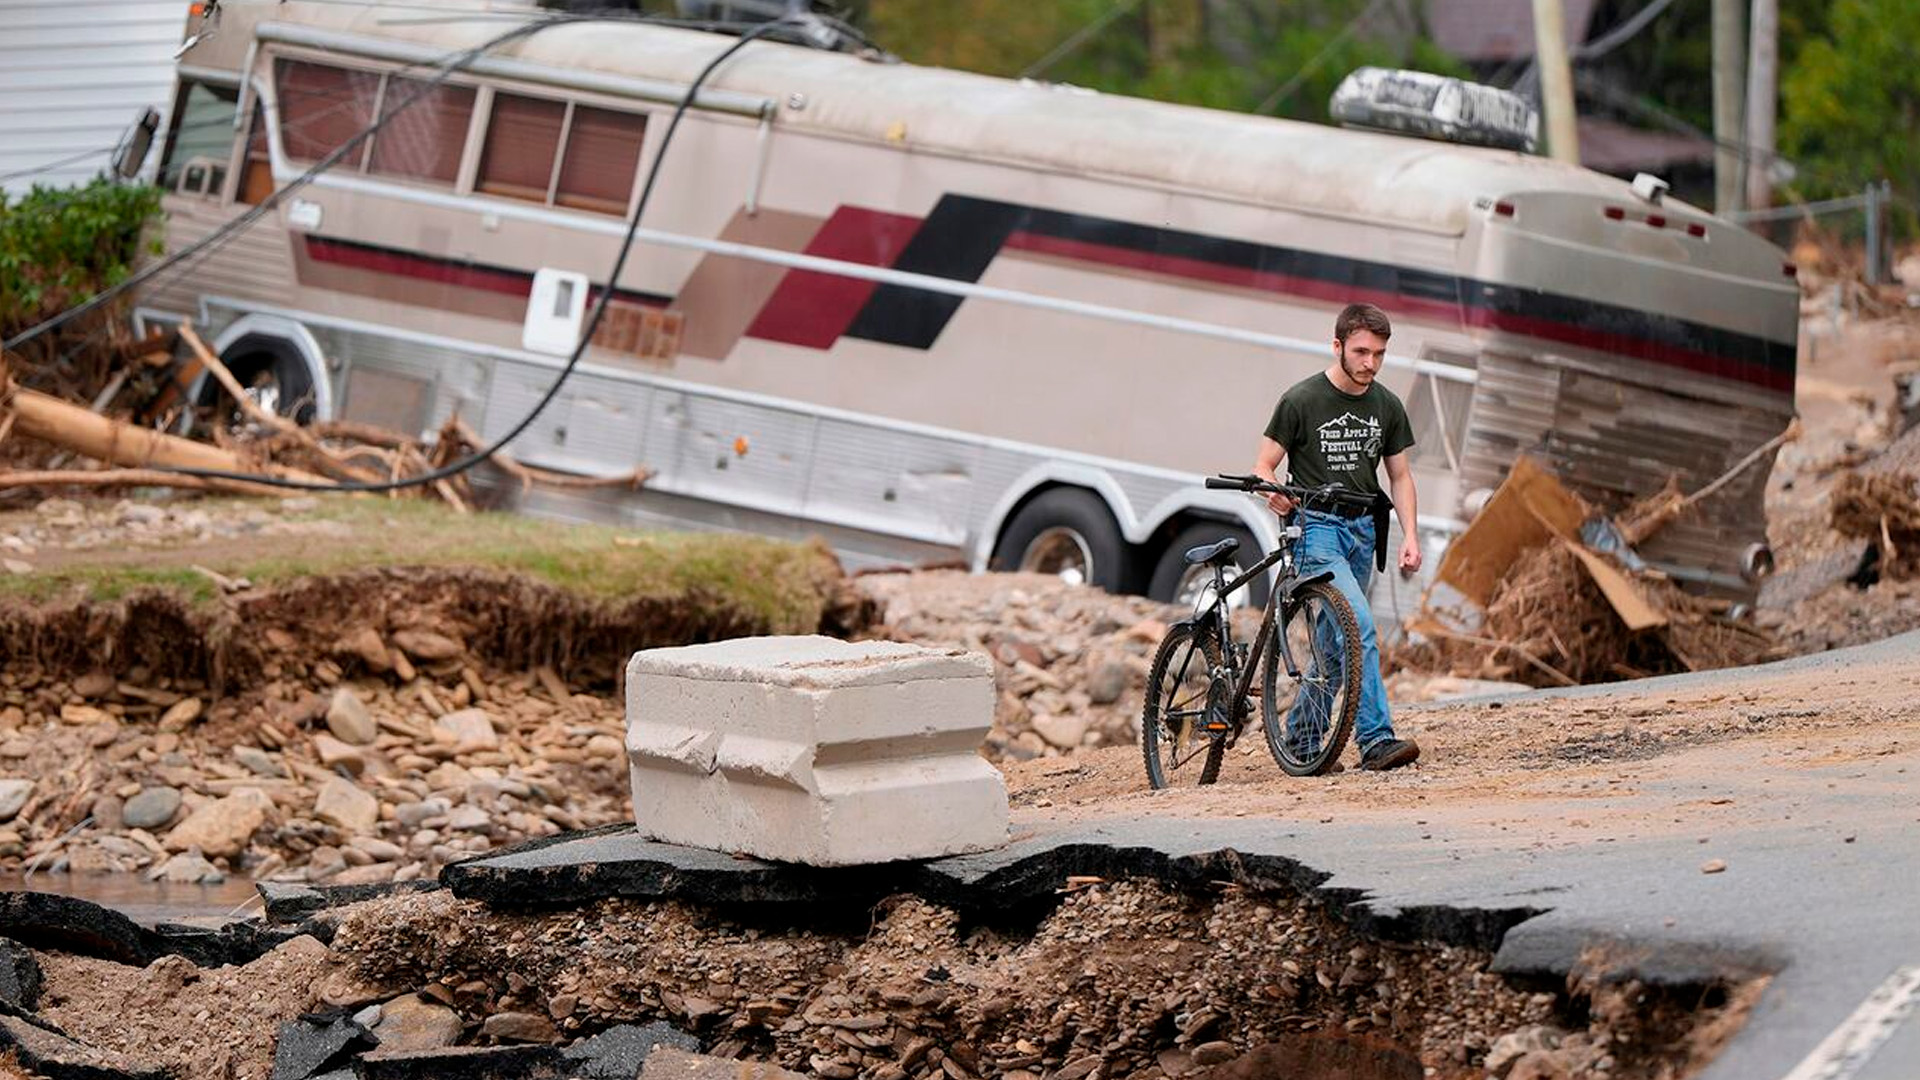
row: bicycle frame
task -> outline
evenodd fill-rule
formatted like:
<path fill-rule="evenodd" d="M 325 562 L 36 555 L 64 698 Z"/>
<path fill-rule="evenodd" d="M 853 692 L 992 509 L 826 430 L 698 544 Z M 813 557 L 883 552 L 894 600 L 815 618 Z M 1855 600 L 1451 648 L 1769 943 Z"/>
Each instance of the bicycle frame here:
<path fill-rule="evenodd" d="M 1214 601 L 1208 614 L 1196 618 L 1210 618 L 1214 621 L 1222 649 L 1222 658 L 1234 685 L 1229 717 L 1240 717 L 1250 695 L 1253 673 L 1259 670 L 1268 640 L 1275 640 L 1277 652 L 1290 678 L 1299 678 L 1300 670 L 1285 640 L 1273 632 L 1278 614 L 1301 586 L 1316 581 L 1329 580 L 1334 576 L 1330 570 L 1303 579 L 1297 576 L 1291 556 L 1302 531 L 1298 522 L 1283 526 L 1279 546 L 1228 582 L 1223 564 L 1214 564 Z M 1270 594 L 1243 672 L 1239 669 L 1226 597 L 1247 585 L 1277 564 L 1281 565 L 1281 578 Z"/>

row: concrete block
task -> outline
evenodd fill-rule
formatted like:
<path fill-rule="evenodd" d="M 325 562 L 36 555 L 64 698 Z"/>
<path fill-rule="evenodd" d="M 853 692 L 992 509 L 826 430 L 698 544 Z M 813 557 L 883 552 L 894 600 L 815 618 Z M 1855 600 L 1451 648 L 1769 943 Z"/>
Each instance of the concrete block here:
<path fill-rule="evenodd" d="M 991 725 L 994 697 L 991 660 L 982 655 L 887 642 L 851 643 L 820 636 L 754 638 L 637 652 L 628 666 L 626 750 L 629 755 L 636 825 L 645 838 L 796 863 L 829 866 L 930 858 L 1003 846 L 1007 841 L 1008 811 L 1004 779 L 975 752 Z"/>

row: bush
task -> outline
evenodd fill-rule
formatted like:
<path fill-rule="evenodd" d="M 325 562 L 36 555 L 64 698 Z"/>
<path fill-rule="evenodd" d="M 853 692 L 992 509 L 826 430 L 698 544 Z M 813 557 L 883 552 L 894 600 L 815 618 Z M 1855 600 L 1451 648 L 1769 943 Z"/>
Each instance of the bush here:
<path fill-rule="evenodd" d="M 37 186 L 16 199 L 0 194 L 0 336 L 10 336 L 126 278 L 141 255 L 141 237 L 160 212 L 160 188 L 113 183 L 102 177 L 80 188 L 60 189 Z"/>

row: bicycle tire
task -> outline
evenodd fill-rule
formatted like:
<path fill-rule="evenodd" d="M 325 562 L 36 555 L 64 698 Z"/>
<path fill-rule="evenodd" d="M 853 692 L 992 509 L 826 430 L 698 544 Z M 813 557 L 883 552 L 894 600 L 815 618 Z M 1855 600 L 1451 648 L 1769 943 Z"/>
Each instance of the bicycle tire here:
<path fill-rule="evenodd" d="M 1174 786 L 1174 772 L 1193 761 L 1178 761 L 1177 749 L 1183 738 L 1207 738 L 1211 745 L 1205 750 L 1195 786 L 1211 785 L 1218 778 L 1225 750 L 1225 739 L 1189 729 L 1177 731 L 1167 719 L 1168 711 L 1196 713 L 1183 718 L 1190 726 L 1204 719 L 1212 672 L 1221 666 L 1222 652 L 1212 627 L 1181 624 L 1171 628 L 1158 647 L 1149 676 L 1141 723 L 1141 749 L 1150 786 L 1156 790 Z M 1205 668 L 1194 682 L 1193 660 L 1203 660 Z M 1170 711 L 1166 706 L 1170 701 L 1180 706 Z M 1192 694 L 1199 694 L 1197 712 Z M 1175 758 L 1170 770 L 1165 757 Z"/>
<path fill-rule="evenodd" d="M 1329 582 L 1321 581 L 1304 585 L 1287 598 L 1283 617 L 1272 633 L 1289 635 L 1287 641 L 1304 643 L 1309 655 L 1303 656 L 1295 647 L 1294 658 L 1302 673 L 1284 697 L 1287 713 L 1282 716 L 1282 681 L 1288 678 L 1279 665 L 1277 642 L 1268 641 L 1263 666 L 1262 718 L 1269 749 L 1277 764 L 1291 776 L 1312 776 L 1327 772 L 1339 758 L 1352 732 L 1362 685 L 1362 652 L 1358 619 L 1346 597 Z M 1289 739 L 1288 722 L 1296 719 L 1295 702 L 1310 689 L 1306 683 L 1325 668 L 1319 636 L 1312 629 L 1323 613 L 1339 631 L 1341 671 L 1336 677 L 1320 677 L 1319 689 L 1331 695 L 1324 711 L 1308 705 L 1308 712 L 1324 712 L 1325 716 L 1305 716 L 1295 739 Z"/>

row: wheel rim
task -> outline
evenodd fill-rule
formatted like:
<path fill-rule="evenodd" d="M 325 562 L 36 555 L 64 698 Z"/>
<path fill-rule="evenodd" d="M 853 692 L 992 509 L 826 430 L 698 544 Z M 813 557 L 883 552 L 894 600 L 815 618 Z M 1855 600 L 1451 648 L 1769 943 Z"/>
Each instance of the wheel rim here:
<path fill-rule="evenodd" d="M 1094 561 L 1088 541 L 1077 531 L 1062 525 L 1045 529 L 1029 543 L 1019 565 L 1020 571 L 1047 574 L 1058 577 L 1069 584 L 1083 585 L 1093 581 Z"/>
<path fill-rule="evenodd" d="M 1192 606 L 1198 604 L 1204 594 L 1210 590 L 1213 574 L 1211 567 L 1204 565 L 1193 565 L 1185 568 L 1176 586 L 1172 600 L 1178 606 Z M 1244 609 L 1251 604 L 1251 593 L 1249 588 L 1241 588 L 1228 595 L 1226 601 L 1230 610 Z"/>
<path fill-rule="evenodd" d="M 1299 679 L 1284 682 L 1289 692 L 1273 704 L 1284 718 L 1283 748 L 1288 758 L 1299 765 L 1310 765 L 1322 756 L 1346 706 L 1345 698 L 1350 684 L 1341 666 L 1346 662 L 1337 618 L 1319 596 L 1309 595 L 1297 615 L 1285 623 L 1288 649 L 1300 671 Z M 1323 641 L 1313 629 L 1319 625 L 1329 637 Z"/>
<path fill-rule="evenodd" d="M 1163 681 L 1154 687 L 1152 718 L 1156 747 L 1153 779 L 1158 787 L 1205 783 L 1206 760 L 1212 738 L 1205 732 L 1205 718 L 1215 692 L 1212 665 L 1204 647 L 1198 647 L 1190 638 L 1180 645 L 1177 657 L 1164 671 Z"/>

